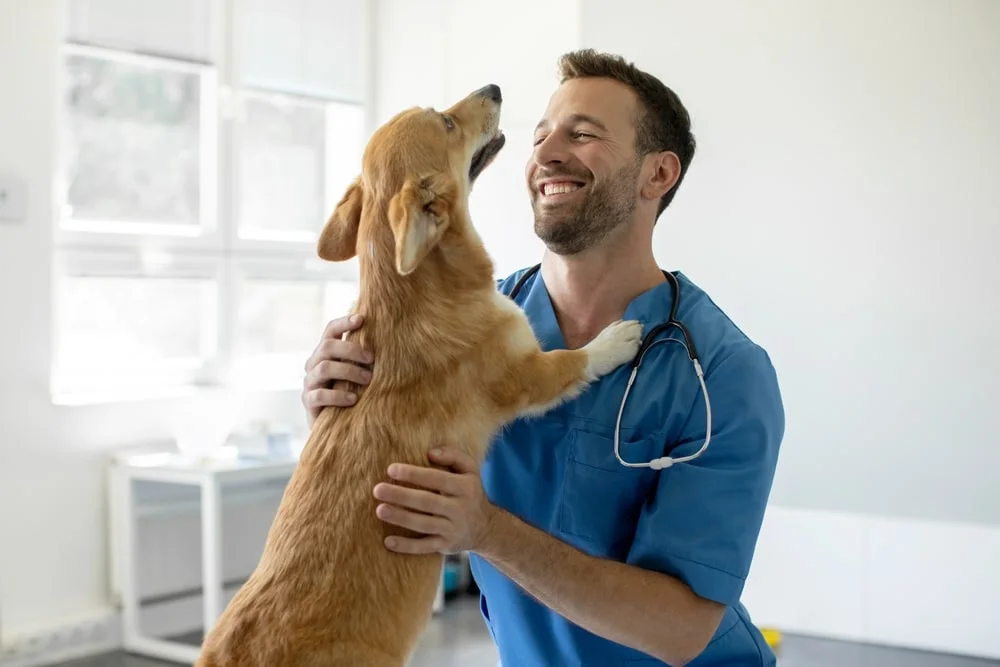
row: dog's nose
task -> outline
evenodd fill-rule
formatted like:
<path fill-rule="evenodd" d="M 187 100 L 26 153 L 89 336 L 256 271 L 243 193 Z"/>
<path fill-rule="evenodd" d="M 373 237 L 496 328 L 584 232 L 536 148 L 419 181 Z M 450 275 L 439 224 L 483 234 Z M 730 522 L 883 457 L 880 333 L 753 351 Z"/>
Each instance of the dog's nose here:
<path fill-rule="evenodd" d="M 502 100 L 501 90 L 499 86 L 495 84 L 489 84 L 475 92 L 479 96 L 486 97 L 499 104 Z"/>

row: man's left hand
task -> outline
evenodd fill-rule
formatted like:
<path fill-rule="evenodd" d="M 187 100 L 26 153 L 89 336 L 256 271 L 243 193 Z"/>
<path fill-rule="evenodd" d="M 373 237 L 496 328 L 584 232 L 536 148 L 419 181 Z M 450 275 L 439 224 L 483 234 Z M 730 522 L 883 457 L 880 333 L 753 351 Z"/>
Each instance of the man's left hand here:
<path fill-rule="evenodd" d="M 377 516 L 388 523 L 425 535 L 418 538 L 391 536 L 386 539 L 386 547 L 393 551 L 410 554 L 451 553 L 462 551 L 477 551 L 488 536 L 496 509 L 485 496 L 479 473 L 479 466 L 472 457 L 454 448 L 442 448 L 430 451 L 429 460 L 433 463 L 450 469 L 446 470 L 395 463 L 388 468 L 390 478 L 421 488 L 411 488 L 389 483 L 380 483 L 374 487 L 374 496 L 383 502 L 376 507 Z"/>

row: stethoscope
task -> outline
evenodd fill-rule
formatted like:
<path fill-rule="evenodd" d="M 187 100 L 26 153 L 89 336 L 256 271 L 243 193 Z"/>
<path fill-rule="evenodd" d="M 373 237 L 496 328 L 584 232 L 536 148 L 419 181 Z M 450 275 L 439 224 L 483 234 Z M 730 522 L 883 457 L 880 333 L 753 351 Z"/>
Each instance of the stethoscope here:
<path fill-rule="evenodd" d="M 697 352 L 687 329 L 683 323 L 676 319 L 679 302 L 679 284 L 674 273 L 662 271 L 673 291 L 671 311 L 668 320 L 652 328 L 644 337 L 636 354 L 630 364 L 632 370 L 619 409 L 615 428 L 614 447 L 615 455 L 621 465 L 632 468 L 648 467 L 654 470 L 659 470 L 670 467 L 674 464 L 688 462 L 698 457 L 708 448 L 712 431 L 711 406 L 702 368 L 700 364 Z M 621 422 L 627 399 L 645 355 L 655 345 L 664 342 L 672 342 L 684 345 L 698 378 L 703 395 L 706 409 L 706 436 L 701 448 L 693 454 L 675 459 L 669 456 L 660 457 L 644 463 L 634 463 L 623 460 L 620 454 L 620 443 L 619 438 Z M 541 264 L 537 264 L 526 271 L 517 281 L 508 296 L 511 300 L 515 300 L 525 282 L 539 271 Z M 673 338 L 656 338 L 659 334 L 675 326 L 682 333 L 683 341 Z"/>

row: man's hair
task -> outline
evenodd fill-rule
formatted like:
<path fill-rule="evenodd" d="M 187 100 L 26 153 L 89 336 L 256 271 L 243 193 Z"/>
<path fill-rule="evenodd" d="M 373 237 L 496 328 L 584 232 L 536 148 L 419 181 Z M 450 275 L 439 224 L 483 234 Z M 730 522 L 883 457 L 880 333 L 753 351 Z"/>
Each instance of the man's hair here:
<path fill-rule="evenodd" d="M 680 173 L 674 186 L 662 197 L 656 215 L 657 219 L 672 200 L 684 177 L 695 153 L 696 143 L 690 128 L 690 116 L 676 93 L 655 77 L 617 55 L 600 53 L 592 49 L 583 49 L 563 54 L 558 61 L 560 84 L 574 78 L 601 77 L 614 79 L 630 87 L 638 97 L 639 105 L 635 140 L 637 153 L 640 157 L 652 152 L 670 151 L 676 154 L 680 163 Z"/>

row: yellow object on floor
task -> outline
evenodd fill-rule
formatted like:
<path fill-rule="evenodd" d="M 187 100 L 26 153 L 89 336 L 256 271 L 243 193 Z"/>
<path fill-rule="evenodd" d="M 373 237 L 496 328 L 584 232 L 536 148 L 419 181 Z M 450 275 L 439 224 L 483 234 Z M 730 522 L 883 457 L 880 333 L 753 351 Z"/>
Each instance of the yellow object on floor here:
<path fill-rule="evenodd" d="M 759 628 L 765 640 L 772 649 L 776 649 L 779 645 L 781 641 L 781 633 L 779 630 L 772 628 Z"/>

